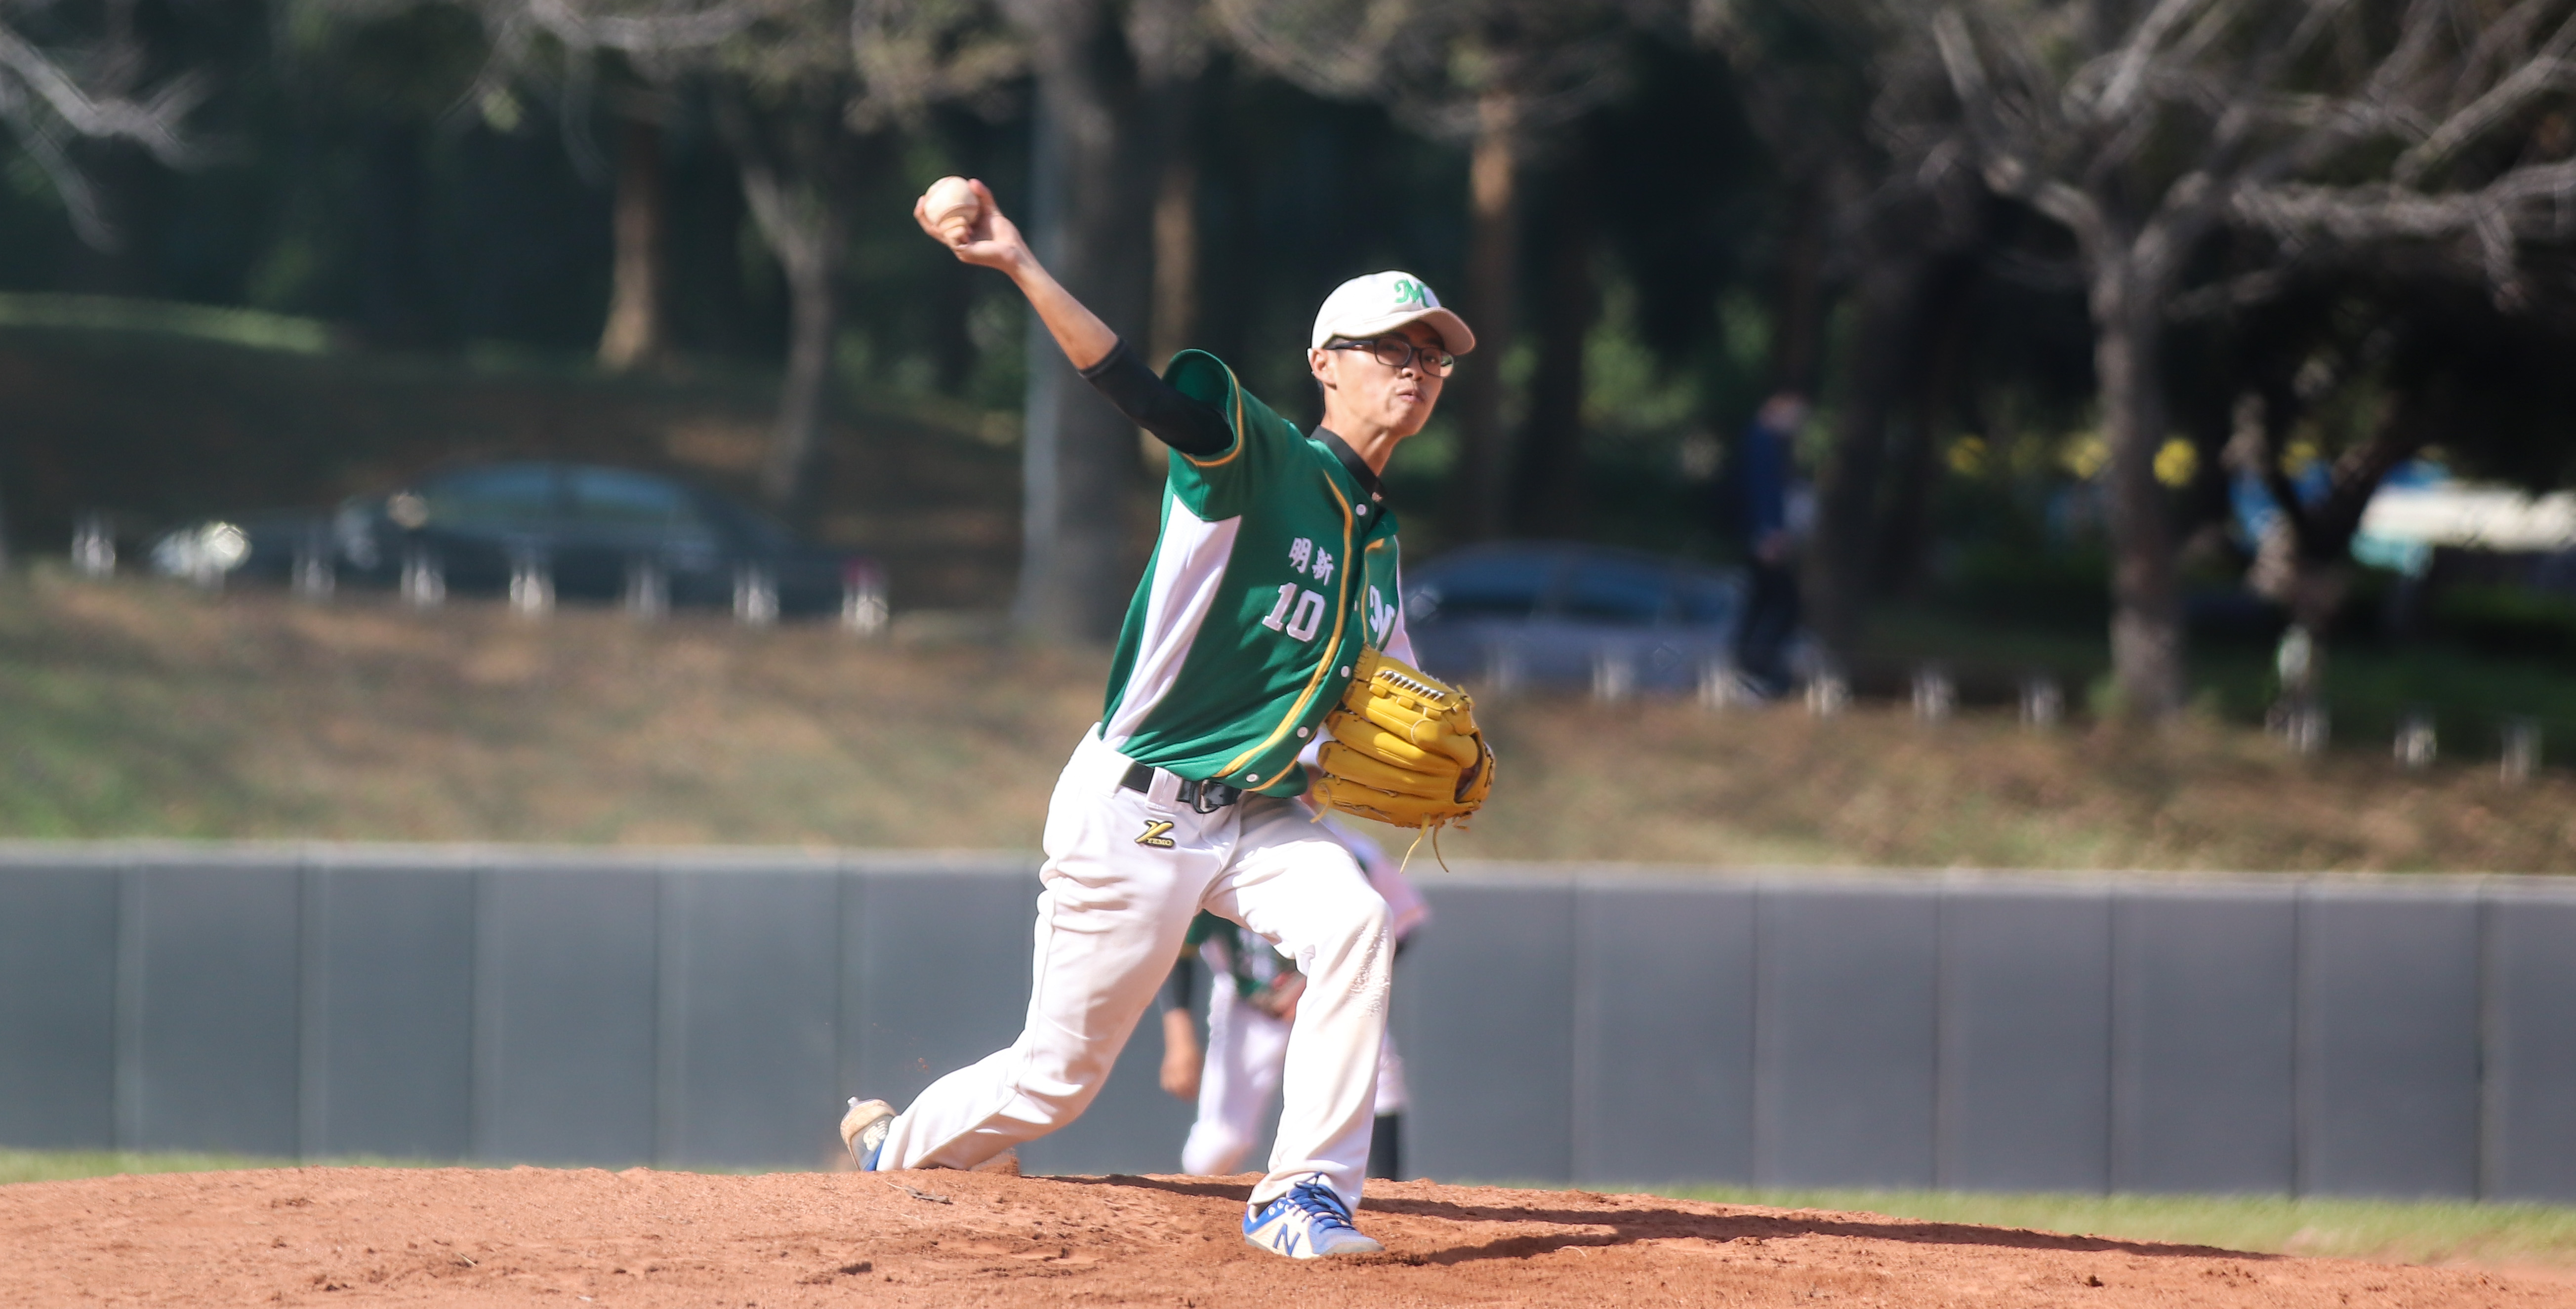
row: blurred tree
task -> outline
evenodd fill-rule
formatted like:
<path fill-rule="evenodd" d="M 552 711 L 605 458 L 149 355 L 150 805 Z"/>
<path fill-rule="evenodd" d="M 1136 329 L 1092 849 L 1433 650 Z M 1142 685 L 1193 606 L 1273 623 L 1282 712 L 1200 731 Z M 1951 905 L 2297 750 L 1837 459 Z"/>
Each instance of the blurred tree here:
<path fill-rule="evenodd" d="M 1507 525 L 1513 453 L 1504 424 L 1504 374 L 1520 313 L 1522 191 L 1533 148 L 1623 90 L 1638 14 L 1661 6 L 1587 0 L 1210 0 L 1233 43 L 1261 65 L 1321 95 L 1379 100 L 1434 138 L 1466 143 L 1470 157 L 1468 273 L 1456 306 L 1479 334 L 1479 358 L 1459 375 L 1452 403 L 1460 434 L 1451 487 L 1450 532 L 1459 540 L 1497 536 Z M 1552 396 L 1580 393 L 1580 359 L 1546 371 Z M 1553 350 L 1580 352 L 1580 328 L 1549 337 Z M 1562 281 L 1573 293 L 1579 311 L 1584 292 Z M 1581 272 L 1560 267 L 1550 281 Z"/>
<path fill-rule="evenodd" d="M 554 64 L 575 157 L 596 156 L 586 130 L 596 86 L 609 79 L 620 128 L 613 227 L 616 251 L 611 299 L 598 350 L 604 364 L 621 368 L 648 360 L 663 349 L 668 215 L 660 122 L 678 92 L 702 90 L 737 168 L 747 210 L 779 266 L 788 294 L 788 349 L 776 427 L 759 479 L 767 496 L 781 507 L 800 508 L 828 415 L 853 209 L 870 176 L 897 171 L 896 128 L 916 123 L 932 105 L 981 96 L 1023 72 L 1027 55 L 992 5 L 963 0 L 463 0 L 480 14 L 495 54 L 479 86 L 487 96 L 535 64 Z"/>
<path fill-rule="evenodd" d="M 1963 316 L 1993 218 L 1974 182 L 1938 165 L 1943 139 L 1916 129 L 1926 95 L 1939 93 L 1938 67 L 1907 34 L 1919 21 L 1908 8 L 1865 0 L 1750 0 L 1702 7 L 1695 14 L 1695 36 L 1725 53 L 1741 87 L 1747 116 L 1780 169 L 1780 246 L 1774 273 L 1770 390 L 1814 396 L 1822 384 L 1823 324 L 1828 300 L 1847 296 L 1850 316 L 1844 364 L 1818 476 L 1816 524 L 1803 569 L 1808 621 L 1829 651 L 1847 652 L 1857 637 L 1864 601 L 1921 554 L 1936 428 L 1962 361 Z"/>
<path fill-rule="evenodd" d="M 762 490 L 775 505 L 797 508 L 829 417 L 830 382 L 841 319 L 840 279 L 846 238 L 847 198 L 855 183 L 856 152 L 840 137 L 838 120 L 847 87 L 826 76 L 724 87 L 715 94 L 716 122 L 737 163 L 747 207 L 783 274 L 789 299 L 788 353 L 772 443 L 761 470 Z"/>
<path fill-rule="evenodd" d="M 870 176 L 896 172 L 897 144 L 892 130 L 939 104 L 985 96 L 1026 69 L 1027 51 L 995 6 L 975 0 L 767 0 L 763 17 L 719 48 L 713 66 L 719 125 L 740 166 L 745 199 L 789 283 L 790 346 L 777 430 L 761 479 L 773 502 L 792 505 L 804 494 L 824 423 L 842 314 L 843 267 L 861 187 Z"/>
<path fill-rule="evenodd" d="M 2576 351 L 2576 286 L 2563 256 L 2524 265 L 2516 275 L 2530 294 L 2513 307 L 2499 306 L 2490 289 L 2426 253 L 2399 251 L 2358 263 L 2295 267 L 2263 302 L 2242 312 L 2226 334 L 2231 359 L 2218 380 L 2237 396 L 2227 464 L 2261 478 L 2280 516 L 2258 546 L 2247 581 L 2321 641 L 2330 631 L 2354 580 L 2351 546 L 2368 505 L 2389 473 L 2435 444 L 2455 469 L 2547 488 L 2568 478 L 2576 451 L 2567 434 L 2576 422 L 2576 382 L 2558 362 Z M 2322 476 L 2314 485 L 2298 485 L 2303 460 L 2316 459 Z"/>
<path fill-rule="evenodd" d="M 1005 0 L 1010 18 L 1027 38 L 1037 91 L 1032 195 L 1025 209 L 1040 256 L 1062 282 L 1129 342 L 1151 349 L 1158 217 L 1172 223 L 1173 260 L 1185 258 L 1177 244 L 1195 244 L 1195 225 L 1179 230 L 1180 213 L 1158 214 L 1167 163 L 1190 126 L 1174 117 L 1203 68 L 1205 51 L 1200 0 Z M 1023 552 L 1016 617 L 1025 629 L 1052 639 L 1100 642 L 1115 638 L 1129 596 L 1131 526 L 1144 507 L 1133 426 L 1083 386 L 1032 317 L 1023 472 Z M 1178 313 L 1190 298 L 1179 289 L 1194 267 L 1175 266 L 1166 285 Z"/>
<path fill-rule="evenodd" d="M 1153 205 L 1149 360 L 1157 366 L 1196 341 L 1199 307 L 1201 153 L 1208 147 L 1202 121 L 1211 96 L 1213 37 L 1202 0 L 1161 0 L 1136 6 L 1128 21 L 1128 32 L 1153 101 L 1148 114 L 1158 136 L 1155 145 L 1159 166 Z M 1153 465 L 1159 467 L 1162 448 L 1155 442 Z"/>
<path fill-rule="evenodd" d="M 617 372 L 651 363 L 668 350 L 668 231 L 671 226 L 663 127 L 674 107 L 670 87 L 707 61 L 718 46 L 743 35 L 778 6 L 761 0 L 452 0 L 480 21 L 490 54 L 472 87 L 451 107 L 480 106 L 488 118 L 494 104 L 508 101 L 516 84 L 537 79 L 555 96 L 571 157 L 586 173 L 613 168 L 611 295 L 596 353 L 602 365 Z M 618 138 L 607 160 L 591 138 L 591 116 L 603 103 L 616 123 Z M 381 15 L 382 3 L 361 3 L 354 14 Z"/>
<path fill-rule="evenodd" d="M 337 216 L 325 227 L 354 227 L 355 316 L 361 338 L 377 347 L 415 349 L 452 344 L 460 332 L 455 295 L 444 285 L 434 239 L 435 154 L 440 138 L 479 120 L 515 127 L 522 111 L 512 85 L 558 64 L 562 49 L 522 14 L 502 4 L 462 4 L 439 0 L 295 0 L 286 13 L 292 81 L 299 84 L 307 116 L 339 120 L 354 154 L 356 222 Z"/>
<path fill-rule="evenodd" d="M 125 174 L 144 158 L 166 165 L 195 164 L 203 154 L 187 133 L 188 119 L 210 90 L 210 79 L 199 69 L 172 66 L 168 53 L 154 48 L 141 0 L 100 0 L 96 3 L 19 3 L 0 8 L 0 123 L 49 181 L 84 243 L 100 251 L 118 251 L 129 238 L 134 206 L 116 203 L 131 197 L 131 185 L 102 184 L 99 174 Z"/>
<path fill-rule="evenodd" d="M 2129 713 L 2160 720 L 2181 707 L 2183 633 L 2171 528 L 2153 464 L 2167 437 L 2162 342 L 2167 316 L 2211 235 L 2230 222 L 2278 234 L 2286 253 L 2305 240 L 2463 243 L 2481 261 L 2501 296 L 2518 294 L 2512 252 L 2518 237 L 2566 233 L 2576 164 L 2528 157 L 2519 143 L 2532 117 L 2565 97 L 2570 0 L 2295 0 L 2263 5 L 2224 0 L 1980 0 L 1943 6 L 1921 29 L 1955 97 L 1958 154 L 1997 192 L 2027 203 L 2072 235 L 2093 318 L 2114 560 L 2111 641 L 2118 690 Z M 2258 270 L 2232 290 L 2257 299 L 2273 282 Z"/>
<path fill-rule="evenodd" d="M 1814 394 L 1820 383 L 1822 318 L 1828 277 L 1856 275 L 1848 240 L 1863 233 L 1873 200 L 1890 171 L 1885 144 L 1872 136 L 1871 110 L 1884 82 L 1882 65 L 1900 46 L 1887 13 L 1863 0 L 1742 0 L 1692 6 L 1691 35 L 1722 54 L 1731 68 L 1747 121 L 1767 146 L 1776 172 L 1778 238 L 1772 278 L 1769 390 Z"/>
<path fill-rule="evenodd" d="M 599 152 L 589 143 L 586 116 L 593 86 L 606 79 L 611 85 L 603 100 L 615 121 L 611 295 L 597 353 L 601 365 L 618 372 L 653 363 L 668 351 L 668 231 L 670 223 L 663 127 L 674 106 L 667 85 L 703 52 L 747 30 L 770 5 L 753 0 L 592 0 L 585 5 L 537 0 L 479 0 L 486 23 L 503 52 L 525 50 L 529 33 L 542 33 L 560 47 L 565 65 L 567 131 L 577 158 L 589 163 Z"/>
<path fill-rule="evenodd" d="M 612 224 L 614 251 L 611 298 L 597 353 L 602 365 L 613 371 L 626 371 L 658 361 L 668 350 L 668 255 L 669 201 L 659 97 L 633 95 L 620 106 Z"/>
<path fill-rule="evenodd" d="M 1602 308 L 1596 268 L 1602 177 L 1591 151 L 1577 145 L 1548 172 L 1548 183 L 1532 207 L 1537 248 L 1531 300 L 1534 354 L 1523 425 L 1508 450 L 1499 456 L 1509 481 L 1504 527 L 1516 535 L 1561 538 L 1579 536 L 1583 525 L 1583 442 L 1587 383 L 1586 349 Z"/>

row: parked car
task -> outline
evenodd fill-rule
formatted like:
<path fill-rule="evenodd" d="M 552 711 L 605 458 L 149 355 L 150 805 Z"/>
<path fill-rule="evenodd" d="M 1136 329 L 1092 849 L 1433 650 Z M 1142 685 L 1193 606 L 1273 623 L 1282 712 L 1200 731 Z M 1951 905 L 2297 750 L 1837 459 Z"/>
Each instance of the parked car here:
<path fill-rule="evenodd" d="M 553 598 L 605 600 L 648 594 L 656 604 L 734 606 L 744 585 L 766 586 L 780 614 L 837 613 L 850 586 L 873 586 L 877 569 L 865 556 L 796 542 L 784 529 L 706 489 L 672 477 L 624 468 L 522 460 L 457 466 L 381 495 L 351 498 L 330 513 L 195 522 L 165 534 L 151 546 L 156 569 L 181 576 L 237 575 L 283 581 L 326 560 L 334 580 L 356 584 L 422 586 L 432 575 L 441 591 L 498 594 L 541 577 Z"/>
<path fill-rule="evenodd" d="M 1408 571 L 1405 581 L 1408 627 L 1425 670 L 1446 678 L 1523 685 L 1609 685 L 1629 689 L 1675 690 L 1696 687 L 1705 666 L 1728 661 L 1742 609 L 1743 581 L 1738 573 L 1638 551 L 1567 543 L 1501 542 L 1450 552 Z"/>

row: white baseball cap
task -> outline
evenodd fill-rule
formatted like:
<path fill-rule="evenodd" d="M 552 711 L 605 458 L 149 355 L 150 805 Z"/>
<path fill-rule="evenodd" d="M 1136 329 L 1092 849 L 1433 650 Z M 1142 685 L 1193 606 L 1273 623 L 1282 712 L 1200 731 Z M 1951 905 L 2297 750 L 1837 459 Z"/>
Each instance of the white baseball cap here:
<path fill-rule="evenodd" d="M 1473 351 L 1476 338 L 1458 315 L 1443 307 L 1427 283 L 1408 273 L 1391 270 L 1354 278 L 1340 285 L 1326 298 L 1316 317 L 1310 346 L 1319 348 L 1334 338 L 1366 339 L 1376 337 L 1414 321 L 1428 322 L 1438 333 L 1443 347 L 1454 356 Z"/>

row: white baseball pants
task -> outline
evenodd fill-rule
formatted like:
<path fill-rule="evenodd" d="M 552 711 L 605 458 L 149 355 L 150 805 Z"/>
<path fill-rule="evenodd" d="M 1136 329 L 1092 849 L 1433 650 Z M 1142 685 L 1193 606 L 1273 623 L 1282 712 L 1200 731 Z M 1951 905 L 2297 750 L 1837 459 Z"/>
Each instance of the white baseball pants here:
<path fill-rule="evenodd" d="M 1158 769 L 1147 793 L 1121 786 L 1131 761 L 1099 740 L 1096 728 L 1077 748 L 1053 791 L 1045 832 L 1031 998 L 1024 1029 L 1013 1045 L 933 1083 L 893 1123 L 878 1158 L 880 1168 L 970 1167 L 1071 1121 L 1086 1109 L 1179 952 L 1189 920 L 1202 908 L 1241 924 L 1292 955 L 1309 980 L 1287 1041 L 1281 1120 L 1268 1172 L 1250 1197 L 1256 1206 L 1282 1195 L 1299 1179 L 1319 1176 L 1353 1207 L 1362 1195 L 1392 963 L 1386 905 L 1345 851 L 1294 802 L 1247 795 L 1238 804 L 1201 815 L 1176 799 L 1177 779 Z"/>
<path fill-rule="evenodd" d="M 1259 1118 L 1279 1082 L 1292 1025 L 1262 1011 L 1238 995 L 1233 977 L 1212 963 L 1213 980 L 1196 1118 L 1181 1151 L 1181 1171 L 1196 1176 L 1232 1174 L 1258 1135 Z"/>
<path fill-rule="evenodd" d="M 1214 978 L 1210 993 L 1208 1026 L 1196 1118 L 1181 1150 L 1182 1172 L 1204 1176 L 1231 1175 L 1259 1134 L 1260 1118 L 1279 1082 L 1291 1024 L 1267 1014 L 1238 995 L 1233 979 L 1217 961 L 1208 962 Z M 1401 1063 L 1391 1031 L 1382 1039 L 1373 1105 L 1376 1116 L 1401 1112 L 1406 1105 Z"/>

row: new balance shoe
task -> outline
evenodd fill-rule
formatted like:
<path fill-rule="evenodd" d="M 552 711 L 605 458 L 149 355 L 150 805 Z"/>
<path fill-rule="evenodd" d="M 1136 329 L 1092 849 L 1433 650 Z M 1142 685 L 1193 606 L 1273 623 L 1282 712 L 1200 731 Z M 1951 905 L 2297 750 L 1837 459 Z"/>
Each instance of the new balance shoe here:
<path fill-rule="evenodd" d="M 841 1136 L 860 1170 L 876 1171 L 878 1156 L 897 1114 L 890 1104 L 882 1100 L 862 1100 L 852 1097 L 840 1127 Z"/>
<path fill-rule="evenodd" d="M 1352 1223 L 1350 1212 L 1335 1192 L 1318 1178 L 1298 1182 L 1288 1193 L 1259 1208 L 1248 1207 L 1242 1226 L 1246 1244 L 1292 1258 L 1307 1259 L 1380 1253 L 1384 1246 L 1359 1232 Z"/>

